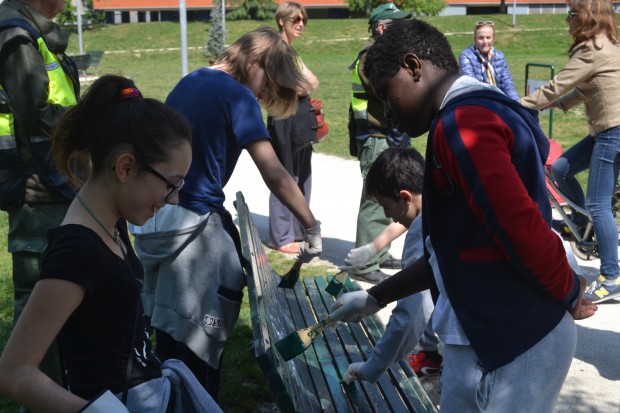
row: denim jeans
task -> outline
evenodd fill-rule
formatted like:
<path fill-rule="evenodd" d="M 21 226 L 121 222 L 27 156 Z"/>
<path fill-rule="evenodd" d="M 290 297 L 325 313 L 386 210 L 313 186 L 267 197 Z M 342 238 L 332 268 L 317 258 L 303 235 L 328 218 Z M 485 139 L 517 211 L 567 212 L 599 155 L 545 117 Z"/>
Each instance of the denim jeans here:
<path fill-rule="evenodd" d="M 611 200 L 620 167 L 620 125 L 591 136 L 587 136 L 567 151 L 552 164 L 551 173 L 561 190 L 573 201 L 579 205 L 585 207 L 592 217 L 595 232 L 598 243 L 601 263 L 600 273 L 609 279 L 617 277 L 620 273 L 620 269 L 618 265 L 618 232 L 616 223 L 611 211 Z M 589 175 L 587 185 L 586 198 L 579 183 L 575 177 L 576 174 L 589 168 Z"/>

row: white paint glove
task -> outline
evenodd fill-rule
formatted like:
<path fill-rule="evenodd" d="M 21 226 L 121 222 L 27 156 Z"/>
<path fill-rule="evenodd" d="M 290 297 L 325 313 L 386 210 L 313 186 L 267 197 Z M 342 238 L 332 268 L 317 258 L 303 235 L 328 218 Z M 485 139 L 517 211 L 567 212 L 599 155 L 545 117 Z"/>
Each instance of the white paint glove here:
<path fill-rule="evenodd" d="M 321 254 L 322 250 L 322 241 L 321 232 L 320 221 L 317 220 L 315 226 L 309 229 L 306 229 L 306 234 L 304 239 L 300 246 L 298 260 L 306 263 L 310 261 L 315 257 L 317 257 Z"/>
<path fill-rule="evenodd" d="M 376 299 L 363 290 L 360 290 L 343 294 L 331 305 L 329 317 L 333 320 L 348 322 L 358 322 L 362 319 L 379 311 L 381 308 Z"/>
<path fill-rule="evenodd" d="M 347 384 L 351 384 L 354 380 L 365 380 L 364 375 L 360 373 L 361 368 L 364 364 L 364 362 L 359 362 L 350 364 L 345 373 L 343 381 Z"/>
<path fill-rule="evenodd" d="M 345 259 L 346 264 L 352 267 L 359 267 L 364 265 L 368 263 L 377 253 L 375 247 L 370 243 L 361 247 L 353 249 L 350 251 Z"/>
<path fill-rule="evenodd" d="M 77 413 L 129 413 L 128 409 L 125 406 L 111 391 L 107 390 L 94 399 L 90 400 L 88 404 Z"/>

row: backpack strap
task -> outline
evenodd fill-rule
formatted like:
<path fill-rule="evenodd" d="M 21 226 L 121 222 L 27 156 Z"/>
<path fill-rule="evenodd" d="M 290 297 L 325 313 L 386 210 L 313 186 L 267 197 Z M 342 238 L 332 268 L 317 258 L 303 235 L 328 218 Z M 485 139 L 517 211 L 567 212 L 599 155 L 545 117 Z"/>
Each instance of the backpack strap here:
<path fill-rule="evenodd" d="M 32 25 L 26 21 L 22 19 L 8 19 L 10 20 L 0 21 L 0 28 L 10 28 L 17 27 L 22 29 L 28 32 L 31 37 L 36 41 L 41 36 L 39 32 Z"/>

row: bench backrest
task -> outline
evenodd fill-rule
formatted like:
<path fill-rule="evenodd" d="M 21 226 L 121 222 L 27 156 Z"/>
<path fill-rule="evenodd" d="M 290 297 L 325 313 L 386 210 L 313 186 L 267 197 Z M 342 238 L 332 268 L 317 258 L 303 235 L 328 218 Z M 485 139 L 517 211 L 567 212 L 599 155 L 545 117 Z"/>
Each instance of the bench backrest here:
<path fill-rule="evenodd" d="M 75 63 L 79 71 L 85 71 L 90 65 L 91 60 L 91 56 L 88 54 L 80 54 L 76 55 L 71 55 L 69 56 Z"/>
<path fill-rule="evenodd" d="M 104 54 L 104 51 L 88 51 L 87 54 L 91 56 L 90 66 L 94 67 L 96 69 L 100 63 Z"/>
<path fill-rule="evenodd" d="M 341 383 L 349 363 L 365 361 L 384 331 L 384 326 L 377 316 L 368 317 L 361 323 L 339 323 L 335 330 L 328 330 L 314 339 L 312 346 L 302 354 L 287 362 L 283 360 L 274 344 L 293 332 L 314 324 L 328 315 L 328 307 L 335 299 L 325 291 L 328 281 L 325 276 L 307 277 L 298 281 L 294 289 L 284 289 L 278 287 L 281 276 L 271 269 L 249 210 L 242 194 L 238 191 L 236 201 L 243 255 L 251 264 L 247 279 L 252 322 L 253 338 L 250 348 L 271 388 L 282 412 L 420 412 L 437 413 L 435 408 L 412 371 L 404 361 L 401 366 L 395 365 L 375 384 L 359 380 L 349 385 Z M 345 290 L 359 289 L 359 284 L 347 280 Z"/>

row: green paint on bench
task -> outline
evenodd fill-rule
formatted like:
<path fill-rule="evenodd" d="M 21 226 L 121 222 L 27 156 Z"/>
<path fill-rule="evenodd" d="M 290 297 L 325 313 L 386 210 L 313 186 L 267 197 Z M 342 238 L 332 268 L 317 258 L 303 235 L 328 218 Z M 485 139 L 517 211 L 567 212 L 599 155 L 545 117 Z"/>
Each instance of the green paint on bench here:
<path fill-rule="evenodd" d="M 360 323 L 339 323 L 335 329 L 325 330 L 304 353 L 285 363 L 275 347 L 275 343 L 297 330 L 314 324 L 327 317 L 330 304 L 335 300 L 325 289 L 329 283 L 326 277 L 304 277 L 291 289 L 278 288 L 281 276 L 271 269 L 242 193 L 238 191 L 236 200 L 243 254 L 250 264 L 247 280 L 252 321 L 253 339 L 250 349 L 276 398 L 282 412 L 370 412 L 374 413 L 399 412 L 438 413 L 416 377 L 406 363 L 390 368 L 376 384 L 358 380 L 349 386 L 341 382 L 349 363 L 366 361 L 385 328 L 377 316 L 368 317 Z M 344 285 L 344 291 L 352 291 L 360 288 L 357 283 L 347 279 Z"/>

